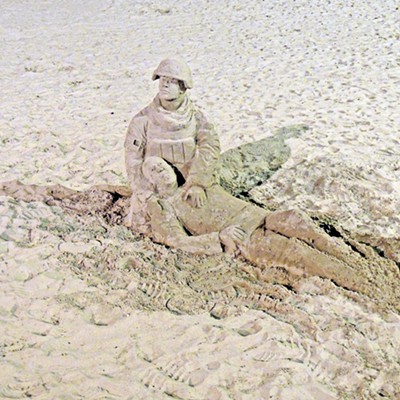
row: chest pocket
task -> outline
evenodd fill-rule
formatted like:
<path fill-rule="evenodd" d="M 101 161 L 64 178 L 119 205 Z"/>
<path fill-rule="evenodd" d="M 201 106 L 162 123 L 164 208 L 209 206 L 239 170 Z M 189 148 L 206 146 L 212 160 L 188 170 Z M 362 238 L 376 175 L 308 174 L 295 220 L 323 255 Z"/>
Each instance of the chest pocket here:
<path fill-rule="evenodd" d="M 146 154 L 146 157 L 150 156 L 154 156 L 162 158 L 167 161 L 174 165 L 179 164 L 185 164 L 193 159 L 195 152 L 196 147 L 194 138 L 188 138 L 177 140 L 159 139 L 153 138 L 150 143 L 148 143 Z"/>

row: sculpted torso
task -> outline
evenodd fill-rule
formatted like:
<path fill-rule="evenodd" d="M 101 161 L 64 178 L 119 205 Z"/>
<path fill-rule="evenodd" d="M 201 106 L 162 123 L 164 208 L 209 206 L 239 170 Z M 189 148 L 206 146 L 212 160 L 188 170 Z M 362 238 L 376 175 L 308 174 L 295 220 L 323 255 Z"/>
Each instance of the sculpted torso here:
<path fill-rule="evenodd" d="M 193 235 L 200 235 L 213 232 L 220 232 L 229 226 L 237 225 L 250 234 L 254 229 L 263 224 L 267 211 L 232 196 L 218 185 L 214 185 L 206 190 L 207 200 L 205 204 L 200 208 L 193 208 L 183 200 L 182 192 L 178 191 L 170 200 L 178 218 L 188 231 Z"/>
<path fill-rule="evenodd" d="M 202 112 L 193 104 L 188 96 L 187 92 L 192 86 L 191 72 L 187 65 L 181 61 L 168 59 L 161 62 L 153 75 L 153 80 L 159 79 L 159 92 L 152 102 L 135 116 L 130 123 L 125 142 L 125 157 L 127 173 L 133 192 L 129 214 L 127 220 L 127 225 L 139 231 L 146 231 L 146 214 L 145 209 L 146 199 L 149 195 L 149 182 L 143 174 L 142 167 L 143 163 L 147 158 L 156 156 L 164 160 L 175 168 L 180 185 L 184 186 L 187 200 L 193 207 L 199 207 L 205 203 L 205 189 L 211 186 L 217 181 L 216 177 L 220 150 L 219 140 L 212 125 L 208 123 Z"/>

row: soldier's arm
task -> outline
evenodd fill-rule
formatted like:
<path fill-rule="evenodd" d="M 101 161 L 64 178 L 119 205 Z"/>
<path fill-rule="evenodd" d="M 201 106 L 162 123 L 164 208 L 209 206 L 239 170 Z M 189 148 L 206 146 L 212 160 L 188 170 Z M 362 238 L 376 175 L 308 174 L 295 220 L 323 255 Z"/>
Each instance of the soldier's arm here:
<path fill-rule="evenodd" d="M 201 111 L 197 111 L 198 130 L 197 139 L 197 150 L 188 175 L 187 186 L 199 186 L 205 188 L 209 187 L 216 183 L 216 179 L 218 172 L 220 152 L 220 142 L 213 125 L 207 121 L 205 117 Z"/>
<path fill-rule="evenodd" d="M 129 211 L 124 221 L 125 225 L 139 232 L 146 232 L 145 203 L 149 195 L 148 188 L 148 184 L 143 175 L 142 170 L 142 166 L 144 159 L 146 144 L 146 140 L 147 118 L 138 113 L 132 120 L 129 125 L 124 145 L 125 151 L 125 162 L 129 183 L 132 190 L 132 194 L 130 204 Z"/>
<path fill-rule="evenodd" d="M 128 129 L 124 145 L 125 149 L 125 163 L 129 181 L 130 184 L 133 189 L 140 187 L 140 183 L 142 176 L 141 168 L 144 160 L 144 154 L 146 146 L 146 127 L 147 121 L 145 116 L 135 116 L 130 123 Z"/>
<path fill-rule="evenodd" d="M 147 208 L 150 218 L 151 228 L 154 241 L 195 254 L 203 255 L 212 255 L 222 253 L 222 249 L 219 238 L 218 232 L 196 236 L 189 236 L 176 216 L 172 206 L 166 201 L 159 200 L 152 198 L 149 202 Z"/>

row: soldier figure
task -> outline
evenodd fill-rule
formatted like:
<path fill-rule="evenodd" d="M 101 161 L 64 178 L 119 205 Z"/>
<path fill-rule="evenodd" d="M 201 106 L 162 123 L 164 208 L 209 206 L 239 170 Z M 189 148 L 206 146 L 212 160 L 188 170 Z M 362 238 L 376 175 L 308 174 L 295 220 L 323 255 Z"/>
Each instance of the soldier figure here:
<path fill-rule="evenodd" d="M 184 200 L 193 208 L 202 207 L 206 201 L 205 189 L 217 182 L 217 172 L 220 149 L 219 139 L 212 126 L 206 119 L 200 110 L 193 104 L 188 96 L 187 91 L 193 87 L 191 72 L 185 61 L 173 59 L 164 59 L 153 73 L 152 80 L 159 80 L 159 92 L 152 102 L 140 112 L 134 116 L 129 126 L 125 142 L 125 159 L 128 176 L 133 192 L 131 200 L 130 210 L 126 223 L 135 230 L 141 232 L 146 232 L 146 213 L 145 209 L 146 201 L 150 194 L 149 183 L 143 174 L 142 167 L 144 160 L 150 157 L 158 157 L 166 161 L 175 171 L 178 183 L 183 187 Z"/>
<path fill-rule="evenodd" d="M 220 186 L 216 184 L 206 189 L 207 201 L 203 207 L 196 209 L 192 208 L 183 200 L 181 190 L 177 185 L 175 175 L 169 164 L 157 157 L 148 157 L 143 166 L 143 172 L 152 186 L 153 193 L 147 201 L 151 235 L 154 241 L 160 243 L 196 254 L 205 254 L 210 255 L 224 252 L 241 255 L 262 269 L 272 265 L 284 268 L 293 275 L 315 275 L 330 279 L 340 286 L 353 290 L 362 291 L 361 276 L 347 264 L 350 248 L 343 242 L 337 241 L 315 225 L 311 218 L 299 212 L 292 210 L 271 213 L 255 205 L 233 197 Z"/>
<path fill-rule="evenodd" d="M 282 268 L 292 276 L 315 275 L 329 279 L 343 287 L 373 296 L 381 296 L 380 278 L 387 275 L 389 265 L 375 259 L 370 250 L 361 252 L 343 237 L 332 237 L 317 225 L 306 214 L 293 210 L 269 212 L 255 205 L 236 198 L 227 192 L 219 185 L 217 171 L 220 152 L 219 140 L 212 126 L 192 103 L 186 93 L 192 86 L 191 71 L 183 61 L 165 59 L 154 72 L 153 80 L 159 79 L 159 92 L 152 102 L 135 116 L 130 123 L 125 143 L 127 173 L 133 191 L 129 214 L 126 220 L 127 225 L 135 231 L 148 234 L 157 242 L 193 253 L 210 255 L 224 252 L 241 256 L 262 269 L 272 266 Z M 371 292 L 371 277 L 376 266 L 384 268 L 385 274 L 377 274 L 378 291 Z M 399 277 L 396 267 L 392 276 Z"/>

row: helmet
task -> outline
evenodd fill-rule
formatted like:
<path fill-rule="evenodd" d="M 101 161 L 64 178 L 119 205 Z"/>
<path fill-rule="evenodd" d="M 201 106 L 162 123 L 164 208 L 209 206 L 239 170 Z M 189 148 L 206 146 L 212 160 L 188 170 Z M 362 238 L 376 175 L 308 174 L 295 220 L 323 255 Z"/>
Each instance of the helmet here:
<path fill-rule="evenodd" d="M 153 74 L 152 79 L 153 80 L 159 79 L 160 76 L 164 76 L 172 78 L 183 81 L 186 89 L 192 89 L 193 85 L 191 72 L 189 67 L 183 60 L 173 59 L 164 59 L 159 65 Z"/>

